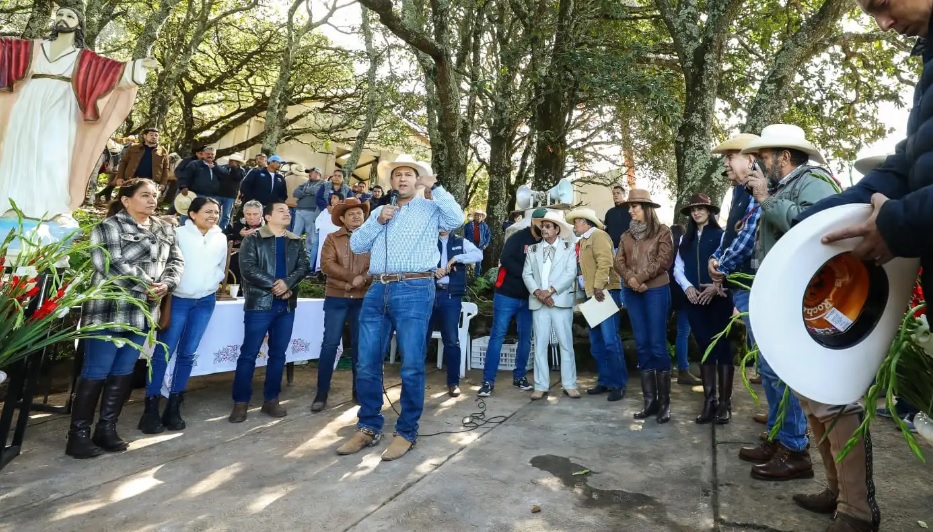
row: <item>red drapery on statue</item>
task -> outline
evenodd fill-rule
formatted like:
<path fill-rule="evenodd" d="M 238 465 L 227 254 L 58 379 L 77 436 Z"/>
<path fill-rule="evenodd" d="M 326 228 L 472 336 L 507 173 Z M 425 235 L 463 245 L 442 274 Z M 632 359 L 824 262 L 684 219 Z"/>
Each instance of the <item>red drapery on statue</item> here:
<path fill-rule="evenodd" d="M 12 91 L 14 84 L 23 80 L 29 68 L 31 62 L 33 41 L 7 38 L 0 38 L 0 90 L 5 91 Z"/>
<path fill-rule="evenodd" d="M 82 49 L 79 54 L 72 81 L 73 90 L 80 110 L 85 121 L 97 121 L 100 117 L 100 112 L 98 108 L 98 100 L 108 95 L 117 85 L 123 73 L 125 63 L 100 56 L 90 50 Z"/>

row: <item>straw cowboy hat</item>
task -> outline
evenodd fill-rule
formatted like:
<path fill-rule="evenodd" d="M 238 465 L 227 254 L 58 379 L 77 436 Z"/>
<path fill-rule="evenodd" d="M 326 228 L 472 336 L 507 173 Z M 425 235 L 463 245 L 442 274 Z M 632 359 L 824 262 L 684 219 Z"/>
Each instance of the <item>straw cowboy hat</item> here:
<path fill-rule="evenodd" d="M 197 196 L 195 193 L 189 190 L 187 196 L 180 193 L 177 194 L 173 202 L 176 212 L 182 215 L 186 215 L 189 207 L 192 202 Z"/>
<path fill-rule="evenodd" d="M 561 239 L 569 239 L 573 234 L 573 228 L 556 212 L 542 208 L 534 210 L 531 222 L 538 230 L 540 235 L 540 225 L 545 221 L 550 221 L 558 226 L 560 230 L 559 237 Z"/>
<path fill-rule="evenodd" d="M 576 208 L 567 213 L 565 218 L 568 224 L 573 224 L 577 218 L 581 218 L 592 222 L 595 226 L 601 230 L 605 228 L 604 224 L 599 220 L 594 210 L 587 208 Z"/>
<path fill-rule="evenodd" d="M 720 211 L 720 208 L 712 204 L 710 198 L 705 194 L 694 194 L 691 198 L 688 204 L 680 210 L 681 214 L 689 216 L 693 207 L 706 207 L 712 215 L 718 215 Z"/>
<path fill-rule="evenodd" d="M 309 175 L 305 170 L 304 166 L 300 163 L 291 163 L 289 167 L 289 175 L 293 175 L 305 178 L 307 178 Z"/>
<path fill-rule="evenodd" d="M 886 155 L 880 155 L 867 157 L 859 159 L 854 163 L 855 170 L 864 175 L 869 173 L 869 172 L 882 165 L 890 154 Z"/>
<path fill-rule="evenodd" d="M 724 142 L 716 146 L 712 151 L 713 154 L 724 154 L 731 151 L 743 151 L 752 141 L 759 140 L 760 136 L 748 133 L 741 133 L 730 138 Z"/>
<path fill-rule="evenodd" d="M 236 161 L 241 163 L 241 164 L 245 163 L 245 160 L 241 154 L 237 153 L 232 154 L 228 156 L 228 161 Z"/>
<path fill-rule="evenodd" d="M 486 211 L 481 208 L 475 208 L 473 212 L 474 215 L 478 214 L 484 216 L 486 216 Z"/>
<path fill-rule="evenodd" d="M 395 168 L 404 167 L 414 168 L 418 175 L 431 175 L 431 168 L 423 163 L 416 160 L 410 155 L 406 154 L 401 154 L 395 161 L 381 161 L 377 166 L 377 172 L 380 179 L 390 183 L 391 175 Z"/>
<path fill-rule="evenodd" d="M 650 192 L 644 189 L 632 189 L 629 193 L 627 200 L 622 205 L 639 204 L 646 205 L 654 208 L 658 208 L 661 206 L 651 199 Z"/>
<path fill-rule="evenodd" d="M 370 208 L 369 202 L 362 202 L 357 198 L 349 198 L 333 207 L 331 215 L 333 224 L 339 227 L 345 227 L 345 225 L 340 218 L 345 214 L 347 210 L 354 208 L 359 208 L 363 210 L 363 216 L 364 220 L 369 216 Z"/>
<path fill-rule="evenodd" d="M 754 154 L 765 148 L 773 149 L 778 148 L 795 149 L 805 153 L 814 161 L 820 164 L 827 164 L 824 158 L 816 147 L 806 139 L 804 131 L 798 126 L 786 124 L 772 124 L 764 128 L 759 139 L 750 141 L 740 153 L 747 154 Z"/>

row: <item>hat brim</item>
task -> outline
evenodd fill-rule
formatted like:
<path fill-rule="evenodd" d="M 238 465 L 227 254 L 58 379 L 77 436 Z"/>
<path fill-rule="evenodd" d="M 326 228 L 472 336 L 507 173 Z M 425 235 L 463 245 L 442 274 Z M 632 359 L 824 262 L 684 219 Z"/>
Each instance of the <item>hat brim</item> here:
<path fill-rule="evenodd" d="M 855 162 L 854 165 L 855 170 L 864 175 L 865 175 L 884 164 L 889 155 L 882 155 L 880 156 L 873 156 L 860 159 Z"/>
<path fill-rule="evenodd" d="M 639 200 L 633 200 L 629 201 L 626 201 L 621 204 L 629 206 L 635 204 L 646 205 L 655 208 L 660 208 L 660 204 L 649 201 Z"/>
<path fill-rule="evenodd" d="M 718 215 L 722 209 L 714 205 L 705 203 L 699 203 L 695 204 L 691 204 L 684 207 L 680 210 L 680 213 L 685 216 L 690 216 L 692 208 L 697 207 L 706 207 L 709 212 L 714 215 Z"/>
<path fill-rule="evenodd" d="M 552 218 L 533 218 L 531 221 L 532 226 L 538 229 L 540 235 L 540 226 L 543 222 L 548 221 L 557 225 L 560 229 L 559 238 L 563 239 L 567 239 L 571 237 L 573 233 L 573 228 L 565 221 Z"/>
<path fill-rule="evenodd" d="M 190 206 L 192 202 L 197 196 L 195 193 L 189 190 L 187 196 L 181 194 L 177 194 L 173 202 L 176 212 L 181 215 L 186 215 Z"/>
<path fill-rule="evenodd" d="M 812 143 L 806 142 L 800 142 L 799 139 L 787 139 L 786 141 L 779 139 L 766 139 L 762 138 L 748 144 L 746 148 L 741 151 L 742 154 L 753 154 L 757 153 L 762 149 L 794 149 L 805 153 L 809 156 L 811 160 L 824 165 L 828 163 Z"/>
<path fill-rule="evenodd" d="M 576 219 L 580 218 L 585 219 L 595 224 L 598 229 L 604 230 L 605 228 L 604 224 L 597 218 L 591 216 L 589 213 L 576 210 L 572 210 L 566 215 L 565 219 L 567 223 L 572 225 Z"/>
<path fill-rule="evenodd" d="M 430 169 L 416 161 L 381 161 L 377 166 L 377 173 L 380 181 L 389 184 L 391 183 L 391 174 L 396 168 L 403 167 L 407 167 L 415 169 L 418 173 L 418 175 L 431 175 Z"/>
<path fill-rule="evenodd" d="M 851 251 L 862 242 L 862 238 L 850 238 L 827 245 L 821 243 L 821 237 L 834 229 L 866 221 L 872 214 L 871 206 L 863 204 L 851 204 L 831 208 L 809 217 L 779 239 L 755 275 L 755 288 L 751 292 L 749 313 L 756 340 L 761 352 L 780 379 L 796 392 L 812 400 L 827 404 L 842 405 L 858 401 L 872 382 L 899 328 L 916 280 L 919 264 L 918 259 L 895 259 L 885 264 L 878 273 L 886 277 L 888 289 L 872 295 L 872 288 L 879 285 L 869 279 L 867 299 L 875 312 L 863 310 L 854 322 L 833 306 L 832 295 L 814 308 L 830 311 L 812 318 L 809 329 L 805 319 L 802 304 L 813 276 L 832 258 Z M 832 335 L 811 333 L 812 328 L 823 326 L 822 321 L 828 322 Z M 841 340 L 850 335 L 852 341 L 830 347 L 824 344 L 827 339 Z"/>
<path fill-rule="evenodd" d="M 741 152 L 744 149 L 753 141 L 760 138 L 759 136 L 751 134 L 742 134 L 731 138 L 716 146 L 711 153 L 716 154 L 724 154 L 731 151 L 737 151 Z"/>
<path fill-rule="evenodd" d="M 332 216 L 332 223 L 336 226 L 341 227 L 345 227 L 345 224 L 339 219 L 349 210 L 355 208 L 359 208 L 363 210 L 363 215 L 364 221 L 368 218 L 370 211 L 370 206 L 369 202 L 362 202 L 358 204 L 350 204 L 342 203 L 335 206 L 331 214 Z"/>

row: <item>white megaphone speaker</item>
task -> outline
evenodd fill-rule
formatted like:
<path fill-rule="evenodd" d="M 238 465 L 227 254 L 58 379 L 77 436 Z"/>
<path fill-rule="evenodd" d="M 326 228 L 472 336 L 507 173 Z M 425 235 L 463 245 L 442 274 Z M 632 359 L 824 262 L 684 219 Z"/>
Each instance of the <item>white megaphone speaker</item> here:
<path fill-rule="evenodd" d="M 559 181 L 558 184 L 546 192 L 534 191 L 529 186 L 525 185 L 520 186 L 516 192 L 516 209 L 529 209 L 538 206 L 557 204 L 573 204 L 574 192 L 572 182 L 565 178 Z"/>
<path fill-rule="evenodd" d="M 750 319 L 754 336 L 762 355 L 780 379 L 796 392 L 809 399 L 831 405 L 843 405 L 858 401 L 871 384 L 904 318 L 918 274 L 919 259 L 895 259 L 881 266 L 856 259 L 851 253 L 862 239 L 854 238 L 824 245 L 820 238 L 835 229 L 867 220 L 873 211 L 870 205 L 859 204 L 838 206 L 818 213 L 803 221 L 782 237 L 770 251 L 755 276 L 750 297 Z"/>

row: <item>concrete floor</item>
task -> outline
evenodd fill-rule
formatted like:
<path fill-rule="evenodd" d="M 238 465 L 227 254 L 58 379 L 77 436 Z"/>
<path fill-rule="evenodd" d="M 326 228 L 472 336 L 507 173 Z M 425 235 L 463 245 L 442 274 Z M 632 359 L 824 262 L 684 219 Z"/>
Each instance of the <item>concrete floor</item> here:
<path fill-rule="evenodd" d="M 557 373 L 551 373 L 552 395 L 545 401 L 529 402 L 529 393 L 510 387 L 510 375 L 501 372 L 494 396 L 486 400 L 486 416 L 505 416 L 507 421 L 468 432 L 420 438 L 418 446 L 401 460 L 387 464 L 379 460 L 386 443 L 350 457 L 338 457 L 333 450 L 353 433 L 356 407 L 349 400 L 349 371 L 337 372 L 329 409 L 317 415 L 309 412 L 316 369 L 298 366 L 295 384 L 281 396 L 289 417 L 273 420 L 253 408 L 246 423 L 228 424 L 230 374 L 194 378 L 183 413 L 189 425 L 186 431 L 145 437 L 135 429 L 141 410 L 142 390 L 135 390 L 120 425 L 122 435 L 133 442 L 127 452 L 79 462 L 63 455 L 67 417 L 37 414 L 28 430 L 26 451 L 0 472 L 0 531 L 155 530 L 548 530 L 739 530 L 820 531 L 830 518 L 801 511 L 790 499 L 793 492 L 822 490 L 823 482 L 818 452 L 813 453 L 817 479 L 768 484 L 750 479 L 749 465 L 736 459 L 738 447 L 755 442 L 761 427 L 749 419 L 755 407 L 745 390 L 736 391 L 735 420 L 729 426 L 698 426 L 692 422 L 700 403 L 700 390 L 674 385 L 673 420 L 665 426 L 631 419 L 641 400 L 636 377 L 624 402 L 608 404 L 603 396 L 571 400 L 561 396 Z M 885 531 L 920 530 L 919 520 L 933 525 L 933 466 L 917 461 L 890 422 L 879 420 L 875 432 L 875 478 Z M 443 372 L 431 371 L 421 433 L 459 430 L 462 418 L 478 410 L 475 398 L 480 373 L 470 372 L 460 399 L 447 398 Z M 386 369 L 390 398 L 398 399 L 397 365 Z M 387 407 L 387 430 L 391 432 L 396 415 Z M 581 388 L 593 384 L 592 375 L 581 375 Z M 255 383 L 261 391 L 261 370 Z"/>

